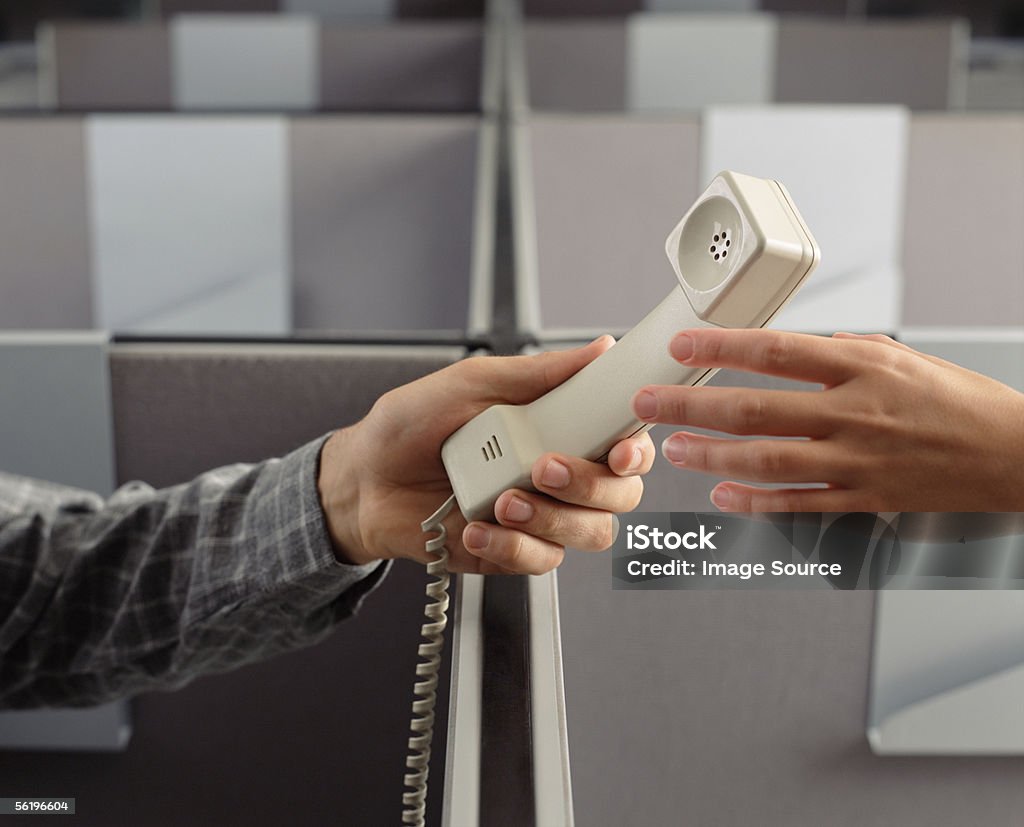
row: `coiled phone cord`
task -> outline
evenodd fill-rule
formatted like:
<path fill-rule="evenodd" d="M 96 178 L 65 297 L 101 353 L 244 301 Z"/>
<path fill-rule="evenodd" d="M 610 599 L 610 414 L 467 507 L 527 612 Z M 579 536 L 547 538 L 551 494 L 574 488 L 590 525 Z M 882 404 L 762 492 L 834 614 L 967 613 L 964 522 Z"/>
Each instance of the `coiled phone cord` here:
<path fill-rule="evenodd" d="M 422 641 L 417 649 L 421 660 L 416 667 L 417 681 L 413 687 L 416 698 L 413 702 L 410 728 L 413 734 L 409 739 L 406 766 L 410 771 L 404 775 L 404 785 L 412 790 L 403 794 L 402 824 L 424 827 L 429 765 L 438 679 L 447 621 L 449 575 L 447 566 L 448 552 L 446 547 L 447 531 L 443 522 L 455 504 L 456 499 L 453 493 L 435 513 L 421 524 L 422 532 L 437 534 L 426 541 L 425 550 L 439 558 L 427 564 L 427 574 L 438 578 L 426 585 L 426 595 L 434 601 L 425 606 L 426 621 L 421 628 Z"/>

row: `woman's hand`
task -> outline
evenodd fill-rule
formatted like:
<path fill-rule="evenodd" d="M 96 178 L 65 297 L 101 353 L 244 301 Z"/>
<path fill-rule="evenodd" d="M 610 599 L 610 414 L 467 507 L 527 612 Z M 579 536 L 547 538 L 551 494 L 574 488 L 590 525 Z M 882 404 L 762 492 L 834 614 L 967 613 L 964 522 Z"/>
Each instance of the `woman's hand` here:
<path fill-rule="evenodd" d="M 935 357 L 924 355 L 883 335 L 838 334 L 830 338 L 768 330 L 697 329 L 679 333 L 669 346 L 673 356 L 684 365 L 755 372 L 824 385 L 823 391 L 793 391 L 714 387 L 647 386 L 634 396 L 634 411 L 645 421 L 713 429 L 736 435 L 793 437 L 797 440 L 721 439 L 681 431 L 664 440 L 662 452 L 677 467 L 760 483 L 824 483 L 828 488 L 762 488 L 736 482 L 719 483 L 710 496 L 715 505 L 726 511 L 1024 511 L 1024 395 L 994 380 Z"/>

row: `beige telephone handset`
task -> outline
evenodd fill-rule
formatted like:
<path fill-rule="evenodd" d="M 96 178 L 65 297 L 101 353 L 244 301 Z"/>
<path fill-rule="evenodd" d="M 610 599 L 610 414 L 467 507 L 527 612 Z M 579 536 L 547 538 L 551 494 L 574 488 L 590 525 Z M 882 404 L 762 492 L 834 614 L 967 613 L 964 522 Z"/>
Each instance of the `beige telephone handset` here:
<path fill-rule="evenodd" d="M 418 665 L 413 727 L 405 784 L 414 791 L 404 794 L 403 823 L 423 824 L 434 701 L 447 604 L 447 575 L 443 520 L 456 499 L 465 519 L 495 521 L 494 504 L 500 493 L 511 488 L 531 489 L 531 469 L 536 459 L 548 450 L 600 461 L 617 441 L 651 427 L 635 419 L 630 403 L 636 391 L 648 384 L 701 385 L 716 371 L 682 366 L 668 352 L 669 341 L 678 330 L 700 327 L 754 328 L 766 326 L 795 294 L 820 260 L 819 248 L 785 188 L 779 182 L 725 171 L 717 176 L 669 235 L 665 248 L 679 283 L 661 303 L 615 345 L 556 389 L 525 406 L 496 405 L 482 412 L 450 436 L 442 447 L 442 459 L 455 495 L 423 525 L 424 531 L 439 532 L 426 547 L 441 558 L 427 567 L 441 579 L 428 586 L 429 603 L 419 654 L 427 661 Z"/>
<path fill-rule="evenodd" d="M 669 355 L 668 344 L 673 334 L 686 327 L 764 327 L 796 292 L 820 260 L 820 251 L 784 187 L 777 182 L 725 171 L 716 177 L 667 238 L 666 251 L 680 283 L 657 307 L 613 347 L 559 387 L 526 406 L 498 405 L 487 409 L 456 431 L 443 445 L 442 458 L 460 508 L 467 520 L 494 520 L 494 502 L 508 488 L 531 489 L 531 465 L 542 453 L 553 451 L 594 460 L 602 459 L 617 441 L 651 427 L 635 419 L 630 406 L 634 393 L 647 384 L 699 385 L 707 381 L 715 371 L 682 366 Z"/>

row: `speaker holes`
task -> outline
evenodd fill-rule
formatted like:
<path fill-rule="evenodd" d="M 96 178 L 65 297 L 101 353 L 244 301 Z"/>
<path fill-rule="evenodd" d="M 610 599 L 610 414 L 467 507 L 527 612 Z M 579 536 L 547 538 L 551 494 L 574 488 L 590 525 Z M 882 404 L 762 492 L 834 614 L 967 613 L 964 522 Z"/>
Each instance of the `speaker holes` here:
<path fill-rule="evenodd" d="M 727 228 L 723 228 L 713 235 L 712 242 L 708 247 L 709 255 L 716 261 L 722 261 L 727 255 L 727 248 L 731 246 L 731 238 L 729 238 L 729 232 Z"/>
<path fill-rule="evenodd" d="M 492 435 L 482 448 L 482 451 L 485 461 L 490 461 L 502 457 L 503 453 L 499 442 L 496 435 Z"/>

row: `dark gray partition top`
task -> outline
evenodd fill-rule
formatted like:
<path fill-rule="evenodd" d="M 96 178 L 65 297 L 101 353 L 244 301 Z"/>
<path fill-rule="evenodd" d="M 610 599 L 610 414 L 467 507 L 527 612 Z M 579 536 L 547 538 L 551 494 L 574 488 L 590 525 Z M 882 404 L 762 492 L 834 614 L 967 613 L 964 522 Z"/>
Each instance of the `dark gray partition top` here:
<path fill-rule="evenodd" d="M 536 233 L 536 269 L 540 323 L 544 330 L 577 328 L 622 330 L 638 322 L 678 283 L 664 252 L 664 240 L 698 194 L 699 126 L 695 119 L 679 118 L 624 119 L 616 116 L 534 117 L 529 126 Z M 520 268 L 520 276 L 530 278 L 528 269 Z"/>
<path fill-rule="evenodd" d="M 469 302 L 478 124 L 474 118 L 404 118 L 382 117 L 347 120 L 296 119 L 290 125 L 292 212 L 293 310 L 295 329 L 466 329 Z"/>
<path fill-rule="evenodd" d="M 159 110 L 171 107 L 172 92 L 170 43 L 167 27 L 158 23 L 88 21 L 43 25 L 39 35 L 43 64 L 43 74 L 54 87 L 49 90 L 53 98 L 49 103 L 65 110 L 142 109 Z"/>
<path fill-rule="evenodd" d="M 368 347 L 319 345 L 114 345 L 110 356 L 118 481 L 142 479 L 158 487 L 182 482 L 211 467 L 237 462 L 251 462 L 283 454 L 316 437 L 359 420 L 383 392 L 458 360 L 465 352 L 459 348 Z"/>
<path fill-rule="evenodd" d="M 609 557 L 570 551 L 558 575 L 570 751 L 577 823 L 595 826 L 690 824 L 701 825 L 882 825 L 1015 824 L 1024 805 L 1023 760 L 877 758 L 869 751 L 865 730 L 873 596 L 872 592 L 612 592 Z"/>
<path fill-rule="evenodd" d="M 434 111 L 475 111 L 479 105 L 482 51 L 482 25 L 476 21 L 446 23 L 409 23 L 386 25 L 320 24 L 320 107 L 324 109 Z"/>
<path fill-rule="evenodd" d="M 531 21 L 525 24 L 523 37 L 529 86 L 529 103 L 534 110 L 621 110 L 625 107 L 626 57 L 626 25 L 623 19 L 576 20 Z"/>
<path fill-rule="evenodd" d="M 916 110 L 940 110 L 962 107 L 966 100 L 966 92 L 969 28 L 964 20 L 853 21 L 790 17 L 779 18 L 775 100 L 785 103 L 899 103 Z"/>
<path fill-rule="evenodd" d="M 10 118 L 0 123 L 0 194 L 0 250 L 4 251 L 0 268 L 0 329 L 66 328 L 79 329 L 92 327 L 89 222 L 84 136 L 79 119 Z"/>
<path fill-rule="evenodd" d="M 280 10 L 282 0 L 156 0 L 156 11 L 164 16 L 192 12 L 233 12 L 245 13 L 276 12 Z"/>
<path fill-rule="evenodd" d="M 906 325 L 995 325 L 1024 326 L 1024 242 L 1020 230 L 1024 220 L 1024 115 L 992 115 L 953 116 L 923 115 L 912 119 L 909 140 L 904 252 L 905 276 L 903 320 Z"/>

